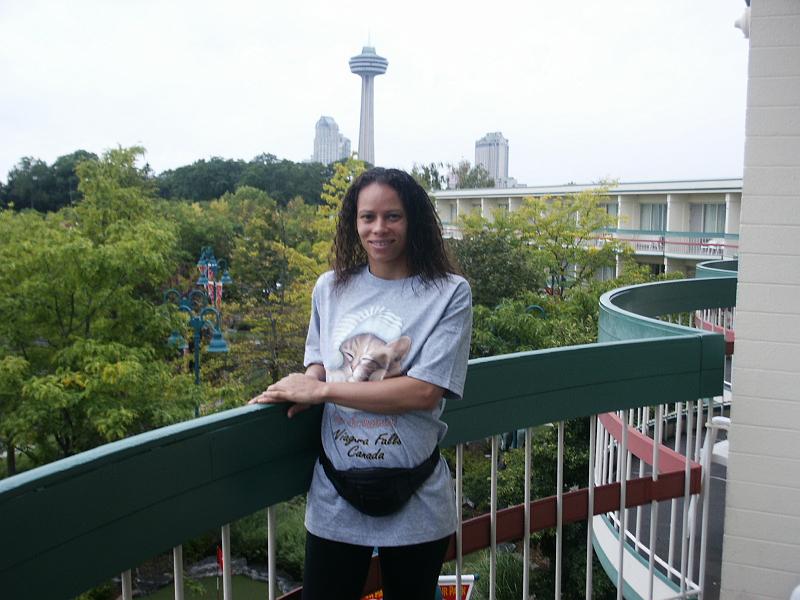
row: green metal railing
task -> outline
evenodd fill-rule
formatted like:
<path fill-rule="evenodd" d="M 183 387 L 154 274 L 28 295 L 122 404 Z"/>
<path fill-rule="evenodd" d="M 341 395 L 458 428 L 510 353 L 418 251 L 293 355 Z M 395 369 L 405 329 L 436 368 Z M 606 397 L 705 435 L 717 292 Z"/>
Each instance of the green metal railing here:
<path fill-rule="evenodd" d="M 696 266 L 696 278 L 699 278 L 736 277 L 738 270 L 738 260 L 716 260 L 714 261 L 708 261 L 700 263 Z"/>
<path fill-rule="evenodd" d="M 283 406 L 248 406 L 174 425 L 116 442 L 0 481 L 0 526 L 5 544 L 0 545 L 0 591 L 7 598 L 66 598 L 77 594 L 199 534 L 306 491 L 319 445 L 320 407 L 302 413 L 287 422 Z M 481 439 L 507 431 L 622 409 L 715 396 L 722 392 L 724 357 L 722 336 L 652 320 L 654 315 L 735 304 L 735 278 L 674 281 L 614 290 L 601 299 L 600 343 L 471 360 L 463 400 L 449 403 L 444 418 L 450 427 L 443 446 Z"/>

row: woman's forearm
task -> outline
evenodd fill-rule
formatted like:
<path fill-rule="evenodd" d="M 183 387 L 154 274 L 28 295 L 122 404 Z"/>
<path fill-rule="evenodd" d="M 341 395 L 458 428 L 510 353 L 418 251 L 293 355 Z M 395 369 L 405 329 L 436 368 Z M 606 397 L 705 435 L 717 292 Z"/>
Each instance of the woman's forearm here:
<path fill-rule="evenodd" d="M 431 410 L 436 407 L 444 392 L 442 388 L 427 382 L 406 376 L 401 376 L 373 382 L 327 382 L 320 388 L 320 398 L 322 402 L 332 402 L 339 405 L 369 412 L 384 414 L 397 414 L 417 410 Z"/>
<path fill-rule="evenodd" d="M 408 376 L 394 377 L 380 381 L 368 382 L 324 382 L 325 371 L 322 365 L 310 365 L 304 374 L 296 373 L 288 375 L 251 400 L 250 403 L 280 403 L 289 402 L 297 404 L 289 412 L 290 416 L 302 410 L 302 406 L 331 402 L 339 405 L 364 411 L 385 414 L 397 414 L 417 410 L 431 410 L 436 407 L 444 392 L 442 387 Z"/>
<path fill-rule="evenodd" d="M 324 366 L 320 364 L 312 363 L 306 368 L 305 375 L 312 377 L 320 381 L 325 381 L 326 377 L 326 372 Z"/>

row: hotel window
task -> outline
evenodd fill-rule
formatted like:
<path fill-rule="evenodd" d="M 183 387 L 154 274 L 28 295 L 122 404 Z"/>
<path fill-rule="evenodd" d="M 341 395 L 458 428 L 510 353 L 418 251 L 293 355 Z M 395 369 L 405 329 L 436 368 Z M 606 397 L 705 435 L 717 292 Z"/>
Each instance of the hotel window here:
<path fill-rule="evenodd" d="M 724 204 L 690 204 L 690 231 L 712 233 L 724 233 L 725 229 L 726 207 Z"/>
<path fill-rule="evenodd" d="M 613 217 L 614 221 L 611 227 L 616 227 L 618 223 L 618 203 L 603 203 L 599 206 L 604 209 L 609 216 Z"/>
<path fill-rule="evenodd" d="M 658 204 L 642 204 L 640 207 L 640 229 L 648 231 L 662 231 L 666 230 L 666 222 L 667 206 L 665 202 Z"/>
<path fill-rule="evenodd" d="M 726 206 L 724 204 L 703 204 L 703 231 L 715 233 L 725 233 Z"/>

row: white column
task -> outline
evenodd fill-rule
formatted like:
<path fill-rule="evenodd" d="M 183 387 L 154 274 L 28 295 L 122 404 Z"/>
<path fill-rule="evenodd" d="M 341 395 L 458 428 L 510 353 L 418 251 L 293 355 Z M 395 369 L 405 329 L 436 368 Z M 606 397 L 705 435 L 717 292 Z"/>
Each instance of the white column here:
<path fill-rule="evenodd" d="M 800 380 L 800 240 L 800 34 L 800 3 L 795 0 L 752 0 L 744 173 L 741 218 L 733 391 L 720 598 L 788 598 L 800 581 L 800 396 L 797 391 Z"/>

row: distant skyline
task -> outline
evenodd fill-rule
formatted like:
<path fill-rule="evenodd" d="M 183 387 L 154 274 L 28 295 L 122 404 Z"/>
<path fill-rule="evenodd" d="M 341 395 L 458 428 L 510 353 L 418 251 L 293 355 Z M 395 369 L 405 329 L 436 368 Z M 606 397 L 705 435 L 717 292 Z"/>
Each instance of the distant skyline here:
<path fill-rule="evenodd" d="M 313 153 L 311 159 L 314 162 L 318 162 L 326 165 L 350 156 L 351 154 L 351 143 L 349 139 L 340 132 L 334 117 L 322 115 L 315 125 L 315 134 L 313 144 Z"/>
<path fill-rule="evenodd" d="M 479 2 L 407 3 L 401 7 L 377 4 L 365 11 L 361 2 L 296 1 L 290 4 L 235 0 L 228 3 L 142 0 L 56 2 L 11 0 L 0 4 L 0 70 L 4 83 L 0 103 L 0 181 L 23 155 L 52 161 L 79 148 L 98 153 L 115 146 L 143 145 L 151 167 L 160 172 L 214 156 L 248 160 L 265 151 L 298 162 L 308 158 L 310 126 L 322 115 L 335 115 L 341 130 L 352 135 L 358 130 L 361 82 L 347 64 L 369 41 L 392 65 L 374 88 L 375 153 L 378 165 L 410 169 L 413 163 L 450 162 L 473 158 L 475 140 L 493 130 L 510 139 L 509 176 L 532 186 L 615 178 L 626 181 L 724 178 L 742 175 L 748 42 L 733 25 L 745 4 L 728 0 L 650 2 L 570 0 L 560 3 L 502 4 L 490 12 Z"/>

